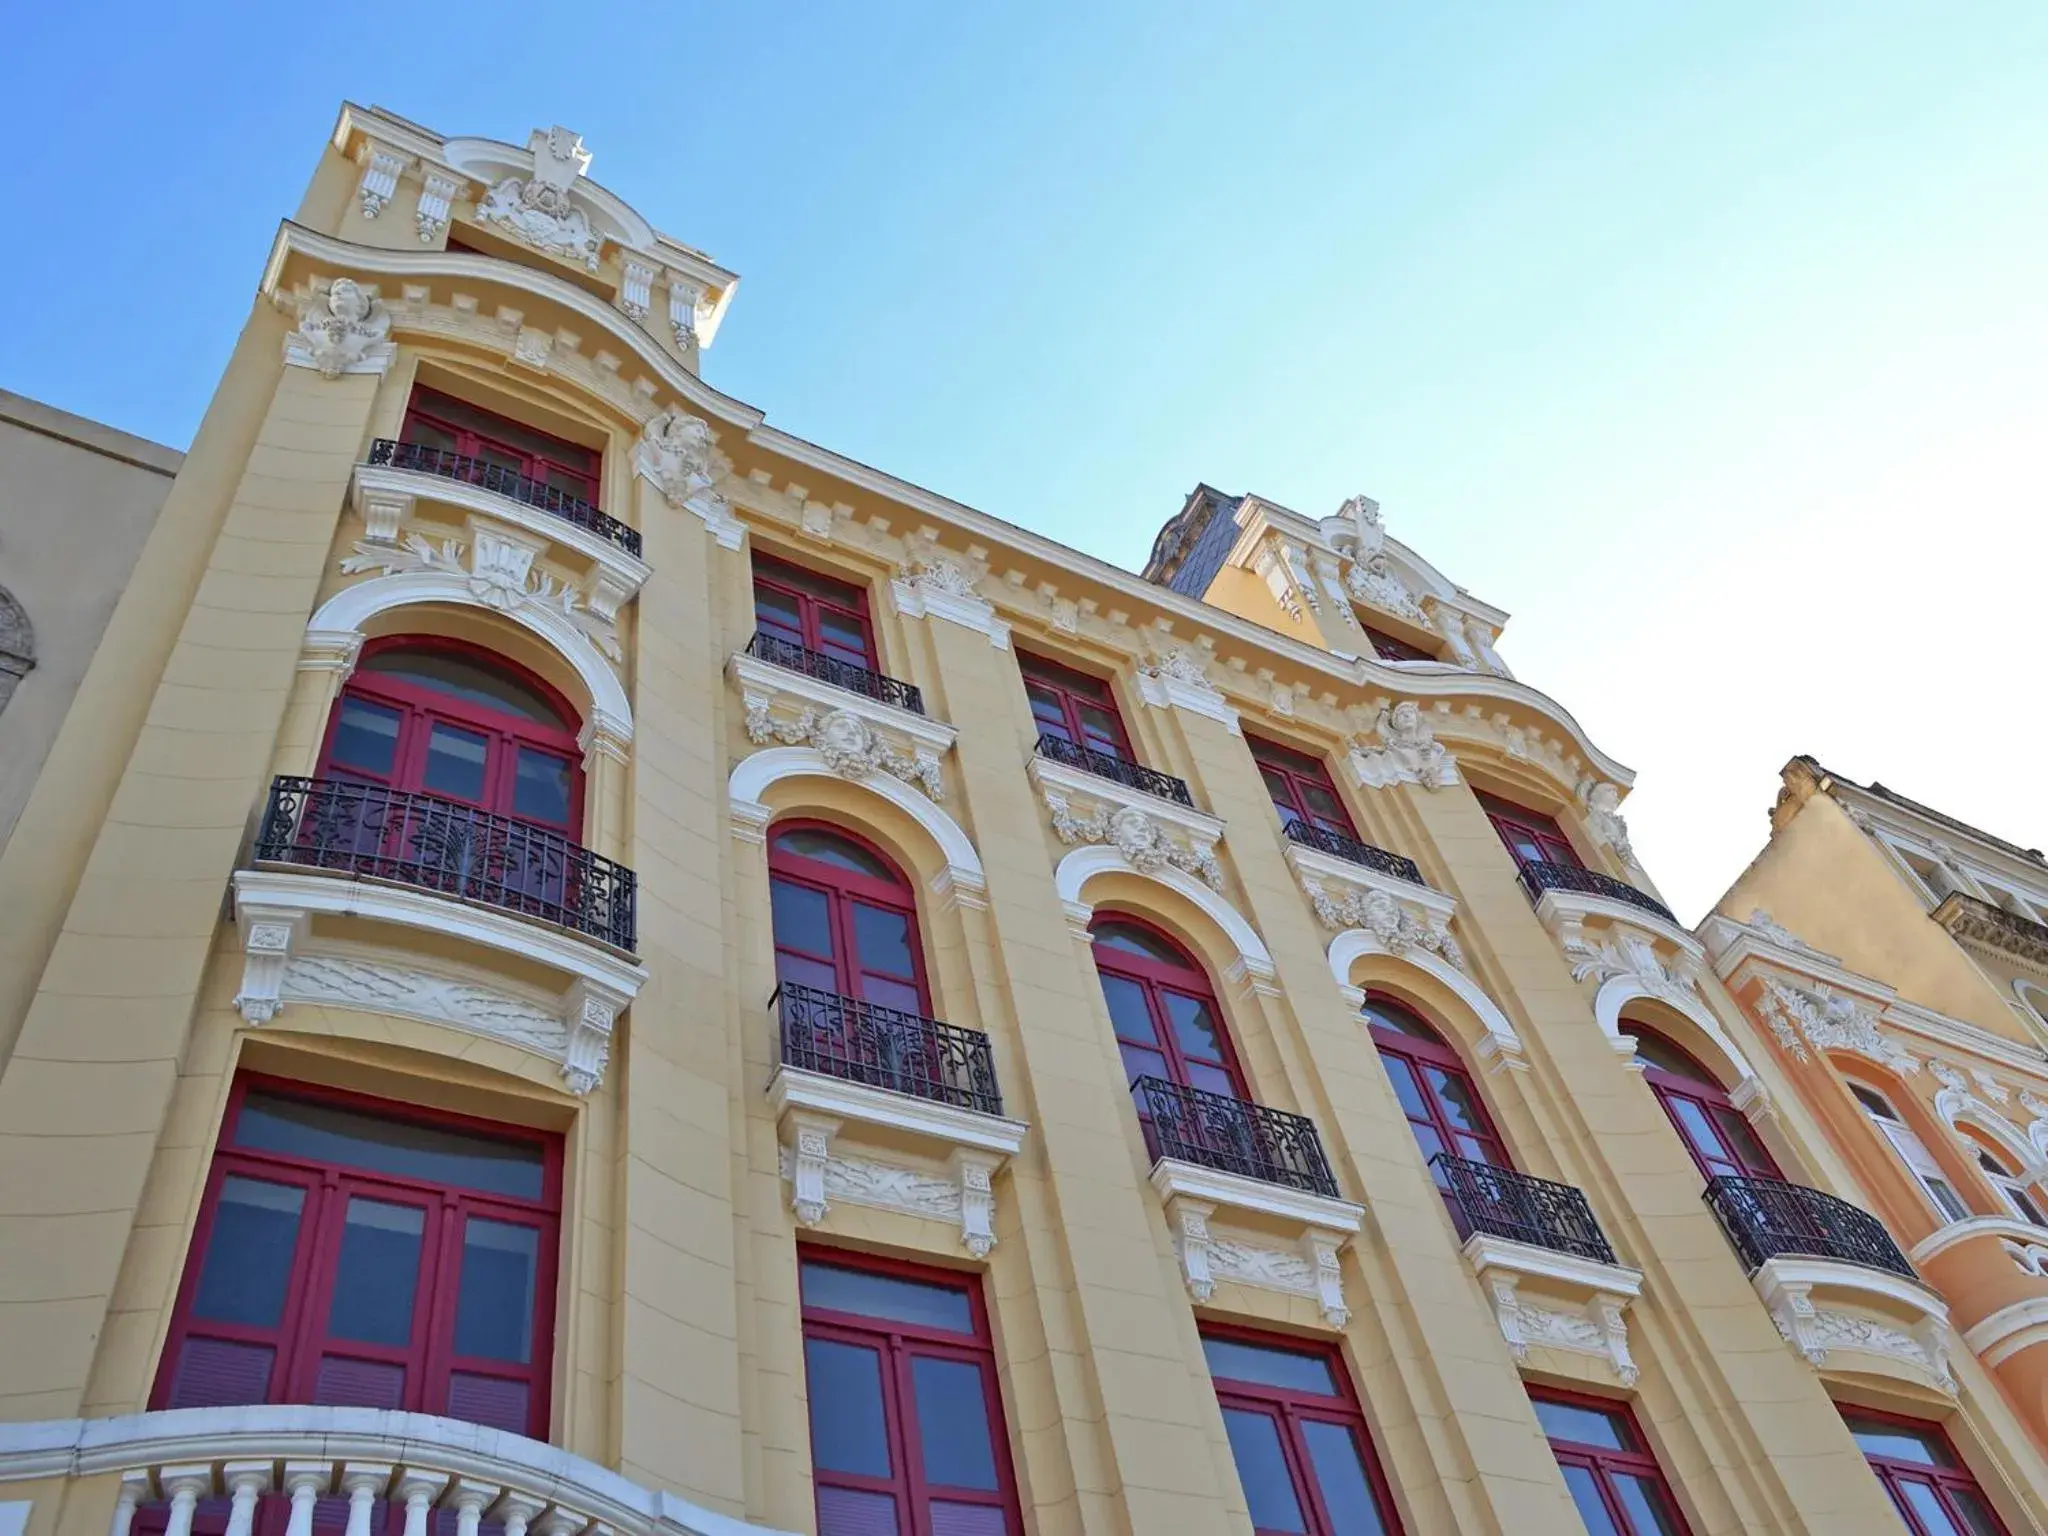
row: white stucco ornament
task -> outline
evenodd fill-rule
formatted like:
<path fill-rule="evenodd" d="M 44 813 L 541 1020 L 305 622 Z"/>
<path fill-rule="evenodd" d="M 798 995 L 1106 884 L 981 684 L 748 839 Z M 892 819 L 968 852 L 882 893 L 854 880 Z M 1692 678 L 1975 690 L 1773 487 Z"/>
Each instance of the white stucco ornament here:
<path fill-rule="evenodd" d="M 316 279 L 298 300 L 298 326 L 286 337 L 285 356 L 287 364 L 315 369 L 325 378 L 339 378 L 345 374 L 384 373 L 396 351 L 390 338 L 391 320 L 375 286 L 363 286 L 344 276 L 332 280 Z"/>
<path fill-rule="evenodd" d="M 1630 842 L 1627 825 L 1619 810 L 1619 787 L 1613 783 L 1588 776 L 1579 782 L 1576 792 L 1588 832 L 1596 844 L 1610 848 L 1631 869 L 1642 868 Z"/>
<path fill-rule="evenodd" d="M 937 755 L 925 750 L 899 751 L 855 711 L 843 709 L 823 713 L 807 707 L 794 720 L 778 721 L 772 717 L 769 698 L 747 700 L 746 727 L 750 740 L 763 746 L 773 740 L 789 746 L 814 747 L 834 774 L 856 782 L 881 771 L 922 790 L 933 801 L 943 800 L 944 786 Z"/>
<path fill-rule="evenodd" d="M 574 203 L 570 190 L 591 161 L 579 136 L 559 125 L 547 131 L 536 130 L 529 141 L 534 167 L 530 177 L 508 176 L 497 182 L 475 209 L 478 221 L 496 225 L 522 241 L 546 253 L 582 263 L 590 272 L 598 271 L 601 239 L 591 228 L 586 214 Z"/>
<path fill-rule="evenodd" d="M 732 513 L 726 498 L 714 489 L 717 473 L 709 424 L 700 418 L 672 408 L 657 413 L 645 424 L 635 450 L 635 471 L 655 486 L 671 507 L 692 512 L 701 519 L 723 548 L 737 549 L 744 530 Z"/>
<path fill-rule="evenodd" d="M 1211 848 L 1176 841 L 1147 811 L 1131 805 L 1103 805 L 1087 816 L 1076 816 L 1064 796 L 1048 793 L 1046 797 L 1055 833 L 1065 844 L 1102 844 L 1115 847 L 1133 869 L 1148 875 L 1168 866 L 1195 876 L 1216 891 L 1222 888 L 1222 871 Z"/>
<path fill-rule="evenodd" d="M 1371 733 L 1355 738 L 1351 755 L 1352 769 L 1362 785 L 1374 788 L 1410 782 L 1431 789 L 1453 786 L 1459 781 L 1455 762 L 1448 750 L 1435 739 L 1432 727 L 1416 702 L 1405 700 L 1383 709 Z"/>
<path fill-rule="evenodd" d="M 593 611 L 571 585 L 539 567 L 536 559 L 544 544 L 480 526 L 473 529 L 468 551 L 459 539 L 447 538 L 436 543 L 414 532 L 394 546 L 358 541 L 340 563 L 341 573 L 355 576 L 375 570 L 386 575 L 437 573 L 458 578 L 474 601 L 507 614 L 529 607 L 547 610 L 575 628 L 615 664 L 624 658 L 614 623 Z"/>
<path fill-rule="evenodd" d="M 1820 984 L 1809 988 L 1767 978 L 1760 1008 L 1778 1040 L 1797 1061 L 1808 1059 L 1808 1046 L 1823 1052 L 1840 1050 L 1858 1054 L 1904 1075 L 1920 1071 L 1920 1060 L 1881 1032 L 1876 1013 L 1868 1004 Z"/>

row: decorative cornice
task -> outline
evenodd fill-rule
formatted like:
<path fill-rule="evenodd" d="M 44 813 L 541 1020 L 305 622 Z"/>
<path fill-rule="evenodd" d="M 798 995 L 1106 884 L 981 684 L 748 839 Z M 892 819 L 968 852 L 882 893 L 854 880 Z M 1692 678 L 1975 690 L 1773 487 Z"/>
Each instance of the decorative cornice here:
<path fill-rule="evenodd" d="M 1179 707 L 1225 725 L 1232 735 L 1241 734 L 1238 714 L 1212 682 L 1199 651 L 1157 643 L 1148 657 L 1139 663 L 1135 675 L 1136 689 L 1142 702 L 1155 707 Z"/>
<path fill-rule="evenodd" d="M 1909 1075 L 1919 1072 L 1919 1060 L 1879 1030 L 1877 1013 L 1867 1002 L 1820 985 L 1800 986 L 1766 976 L 1757 1009 L 1785 1049 L 1797 1062 L 1808 1059 L 1808 1046 L 1819 1052 L 1851 1051 L 1895 1072 Z"/>
<path fill-rule="evenodd" d="M 1639 906 L 1588 892 L 1551 888 L 1544 891 L 1536 906 L 1536 914 L 1562 950 L 1575 980 L 1600 986 L 1617 977 L 1632 977 L 1646 994 L 1684 1008 L 1698 1000 L 1698 977 L 1705 958 L 1701 944 L 1682 928 Z"/>

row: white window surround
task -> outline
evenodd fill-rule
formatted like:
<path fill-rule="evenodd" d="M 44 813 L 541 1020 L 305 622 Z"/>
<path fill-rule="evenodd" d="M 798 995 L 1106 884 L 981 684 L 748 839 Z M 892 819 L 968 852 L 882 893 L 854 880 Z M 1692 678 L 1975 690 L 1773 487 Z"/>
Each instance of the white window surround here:
<path fill-rule="evenodd" d="M 1630 1350 L 1624 1312 L 1641 1293 L 1642 1274 L 1636 1270 L 1476 1232 L 1463 1243 L 1463 1254 L 1486 1294 L 1503 1336 L 1518 1362 L 1527 1363 L 1532 1346 L 1584 1355 L 1605 1363 L 1617 1385 L 1633 1387 L 1639 1374 Z"/>
<path fill-rule="evenodd" d="M 2004 1307 L 1970 1327 L 1963 1335 L 1964 1342 L 1987 1368 L 1994 1369 L 2023 1351 L 2048 1342 L 2048 1297 L 2030 1297 Z"/>
<path fill-rule="evenodd" d="M 887 773 L 920 789 L 935 802 L 945 797 L 939 762 L 954 747 L 956 727 L 740 652 L 729 658 L 727 669 L 741 696 L 749 740 L 760 746 L 775 742 L 816 747 L 839 776 L 864 780 L 877 773 Z"/>
<path fill-rule="evenodd" d="M 1365 1207 L 1163 1157 L 1154 1163 L 1149 1180 L 1162 1200 L 1188 1295 L 1199 1305 L 1211 1302 L 1218 1281 L 1231 1281 L 1314 1300 L 1330 1328 L 1345 1328 L 1351 1315 L 1344 1295 L 1340 1253 L 1361 1228 Z M 1220 1215 L 1229 1226 L 1225 1231 L 1211 1225 Z"/>
<path fill-rule="evenodd" d="M 975 1259 L 985 1258 L 995 1244 L 993 1176 L 1019 1151 L 1028 1127 L 1023 1123 L 782 1065 L 767 1090 L 783 1144 L 782 1173 L 791 1185 L 791 1209 L 802 1224 L 814 1227 L 824 1222 L 834 1199 L 951 1222 L 958 1226 L 962 1245 Z M 880 1155 L 848 1152 L 849 1141 Z M 912 1161 L 891 1149 L 908 1142 Z"/>
<path fill-rule="evenodd" d="M 1937 1229 L 1908 1250 L 1907 1256 L 1918 1267 L 1953 1248 L 1980 1237 L 1996 1237 L 2010 1244 L 2048 1247 L 2048 1231 L 2016 1216 L 2006 1215 L 1984 1215 L 1951 1222 Z"/>
<path fill-rule="evenodd" d="M 1884 1374 L 1903 1375 L 1952 1397 L 1958 1389 L 1947 1359 L 1952 1340 L 1946 1304 L 1924 1285 L 1897 1275 L 1856 1264 L 1817 1258 L 1781 1256 L 1768 1260 L 1751 1279 L 1786 1342 L 1817 1369 L 1854 1370 L 1865 1362 L 1881 1361 Z M 1843 1353 L 1860 1359 L 1843 1361 Z"/>
<path fill-rule="evenodd" d="M 1237 910 L 1216 891 L 1180 869 L 1164 865 L 1148 869 L 1137 868 L 1116 845 L 1081 847 L 1063 857 L 1055 872 L 1055 885 L 1074 936 L 1087 943 L 1095 906 L 1084 898 L 1085 887 L 1099 875 L 1122 873 L 1157 882 L 1187 899 L 1212 921 L 1236 956 L 1224 973 L 1233 984 L 1247 984 L 1257 993 L 1276 993 L 1274 963 L 1260 936 Z"/>
<path fill-rule="evenodd" d="M 1364 1007 L 1365 993 L 1351 978 L 1356 963 L 1367 956 L 1388 956 L 1424 974 L 1452 992 L 1469 1010 L 1482 1032 L 1473 1049 L 1488 1072 L 1529 1070 L 1524 1044 L 1507 1016 L 1470 975 L 1453 968 L 1438 955 L 1412 947 L 1397 955 L 1376 934 L 1360 927 L 1341 931 L 1330 943 L 1326 957 L 1341 992 L 1355 1015 Z"/>
<path fill-rule="evenodd" d="M 587 1094 L 601 1082 L 616 1021 L 648 979 L 647 970 L 604 945 L 436 893 L 329 873 L 264 868 L 237 871 L 232 880 L 245 967 L 234 1005 L 247 1023 L 265 1026 L 293 1001 L 396 1014 L 479 1033 L 554 1061 L 571 1093 Z M 485 972 L 473 973 L 418 958 L 400 945 L 341 945 L 314 935 L 315 920 L 357 919 L 446 936 L 498 953 L 540 963 L 563 977 L 562 991 L 551 998 L 512 988 Z"/>
<path fill-rule="evenodd" d="M 695 1506 L 670 1492 L 642 1487 L 617 1473 L 548 1443 L 450 1418 L 382 1409 L 301 1405 L 252 1405 L 163 1411 L 112 1418 L 0 1423 L 0 1486 L 10 1481 L 118 1476 L 118 1492 L 109 1488 L 113 1536 L 127 1536 L 138 1503 L 164 1496 L 173 1502 L 166 1536 L 190 1536 L 194 1503 L 203 1498 L 234 1495 L 247 1516 L 264 1493 L 288 1494 L 309 1519 L 316 1496 L 348 1495 L 368 1529 L 371 1502 L 387 1496 L 404 1507 L 406 1536 L 423 1536 L 436 1506 L 462 1517 L 468 1509 L 500 1522 L 516 1514 L 529 1529 L 551 1536 L 606 1529 L 620 1536 L 792 1536 Z"/>
<path fill-rule="evenodd" d="M 352 505 L 366 523 L 365 540 L 373 544 L 395 544 L 402 529 L 414 520 L 420 502 L 452 507 L 465 515 L 492 519 L 567 550 L 590 567 L 581 590 L 592 610 L 608 621 L 641 590 L 652 571 L 647 564 L 612 541 L 563 518 L 484 487 L 422 471 L 362 463 L 354 468 L 351 486 Z"/>

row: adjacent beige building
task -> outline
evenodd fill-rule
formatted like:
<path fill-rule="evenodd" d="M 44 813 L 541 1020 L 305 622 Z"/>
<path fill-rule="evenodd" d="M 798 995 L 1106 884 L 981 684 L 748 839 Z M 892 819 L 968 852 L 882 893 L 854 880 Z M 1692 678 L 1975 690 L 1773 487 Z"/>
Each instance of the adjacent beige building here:
<path fill-rule="evenodd" d="M 1134 575 L 788 434 L 701 372 L 739 279 L 591 178 L 582 141 L 561 127 L 503 144 L 346 107 L 301 208 L 278 229 L 243 336 L 0 862 L 0 1042 L 0 1520 L 33 1535 L 580 1532 L 1229 1533 L 1871 1532 L 2036 1530 L 2048 1511 L 2042 1444 L 1802 1082 L 1798 1057 L 1766 1049 L 1712 952 L 1659 901 L 1618 809 L 1633 775 L 1502 659 L 1503 613 L 1396 540 L 1365 496 L 1316 516 L 1200 484 Z"/>

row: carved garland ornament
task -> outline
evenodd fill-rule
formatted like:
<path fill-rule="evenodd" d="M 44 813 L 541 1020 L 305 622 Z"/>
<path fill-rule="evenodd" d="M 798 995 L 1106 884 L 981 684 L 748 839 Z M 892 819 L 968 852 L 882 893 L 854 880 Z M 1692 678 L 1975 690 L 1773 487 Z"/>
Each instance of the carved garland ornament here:
<path fill-rule="evenodd" d="M 893 749 L 867 721 L 852 710 L 840 709 L 822 714 L 808 706 L 793 721 L 779 722 L 772 719 L 769 699 L 754 697 L 746 701 L 746 729 L 750 740 L 759 746 L 774 741 L 787 745 L 806 745 L 817 749 L 835 775 L 857 781 L 881 770 L 921 790 L 935 802 L 943 799 L 944 785 L 937 757 L 928 752 L 905 753 Z"/>
<path fill-rule="evenodd" d="M 1066 844 L 1103 844 L 1113 846 L 1137 871 L 1150 875 L 1166 865 L 1194 875 L 1219 893 L 1223 887 L 1222 871 L 1211 849 L 1188 846 L 1175 840 L 1145 811 L 1135 806 L 1103 805 L 1085 817 L 1075 817 L 1064 794 L 1048 790 L 1045 797 L 1056 835 Z"/>
<path fill-rule="evenodd" d="M 592 272 L 598 271 L 602 239 L 592 229 L 587 216 L 573 201 L 571 188 L 590 162 L 580 137 L 559 125 L 545 133 L 535 132 L 529 143 L 535 165 L 531 177 L 507 176 L 495 184 L 476 208 L 477 221 L 499 226 L 521 241 L 548 254 L 579 262 Z"/>
<path fill-rule="evenodd" d="M 1436 740 L 1432 726 L 1414 700 L 1405 700 L 1382 710 L 1371 731 L 1354 739 L 1351 757 L 1353 770 L 1362 785 L 1376 788 L 1411 782 L 1433 790 L 1459 783 L 1455 761 L 1446 747 Z"/>
<path fill-rule="evenodd" d="M 1466 961 L 1460 944 L 1437 915 L 1418 905 L 1403 904 L 1386 891 L 1357 885 L 1344 887 L 1333 893 L 1324 882 L 1303 876 L 1303 885 L 1320 923 L 1334 931 L 1355 928 L 1365 930 L 1390 954 L 1403 957 L 1412 949 L 1438 955 L 1455 968 L 1465 970 Z"/>
<path fill-rule="evenodd" d="M 461 577 L 473 599 L 484 605 L 508 613 L 530 606 L 551 611 L 566 619 L 615 663 L 624 658 L 614 625 L 589 609 L 575 590 L 535 566 L 536 546 L 478 526 L 467 564 L 462 541 L 447 537 L 437 545 L 415 532 L 394 547 L 359 541 L 340 563 L 341 572 L 352 575 L 378 570 L 388 575 L 428 571 Z"/>
<path fill-rule="evenodd" d="M 1847 1050 L 1902 1074 L 1915 1074 L 1921 1069 L 1919 1060 L 1880 1032 L 1876 1014 L 1867 1004 L 1822 986 L 1807 988 L 1766 978 L 1761 1010 L 1781 1045 L 1798 1061 L 1808 1060 L 1808 1046 L 1820 1051 Z"/>
<path fill-rule="evenodd" d="M 350 373 L 384 373 L 396 351 L 390 337 L 391 319 L 376 286 L 360 285 L 347 277 L 313 280 L 308 290 L 296 297 L 297 325 L 285 340 L 285 359 L 288 364 L 315 369 L 325 378 L 334 379 Z"/>

